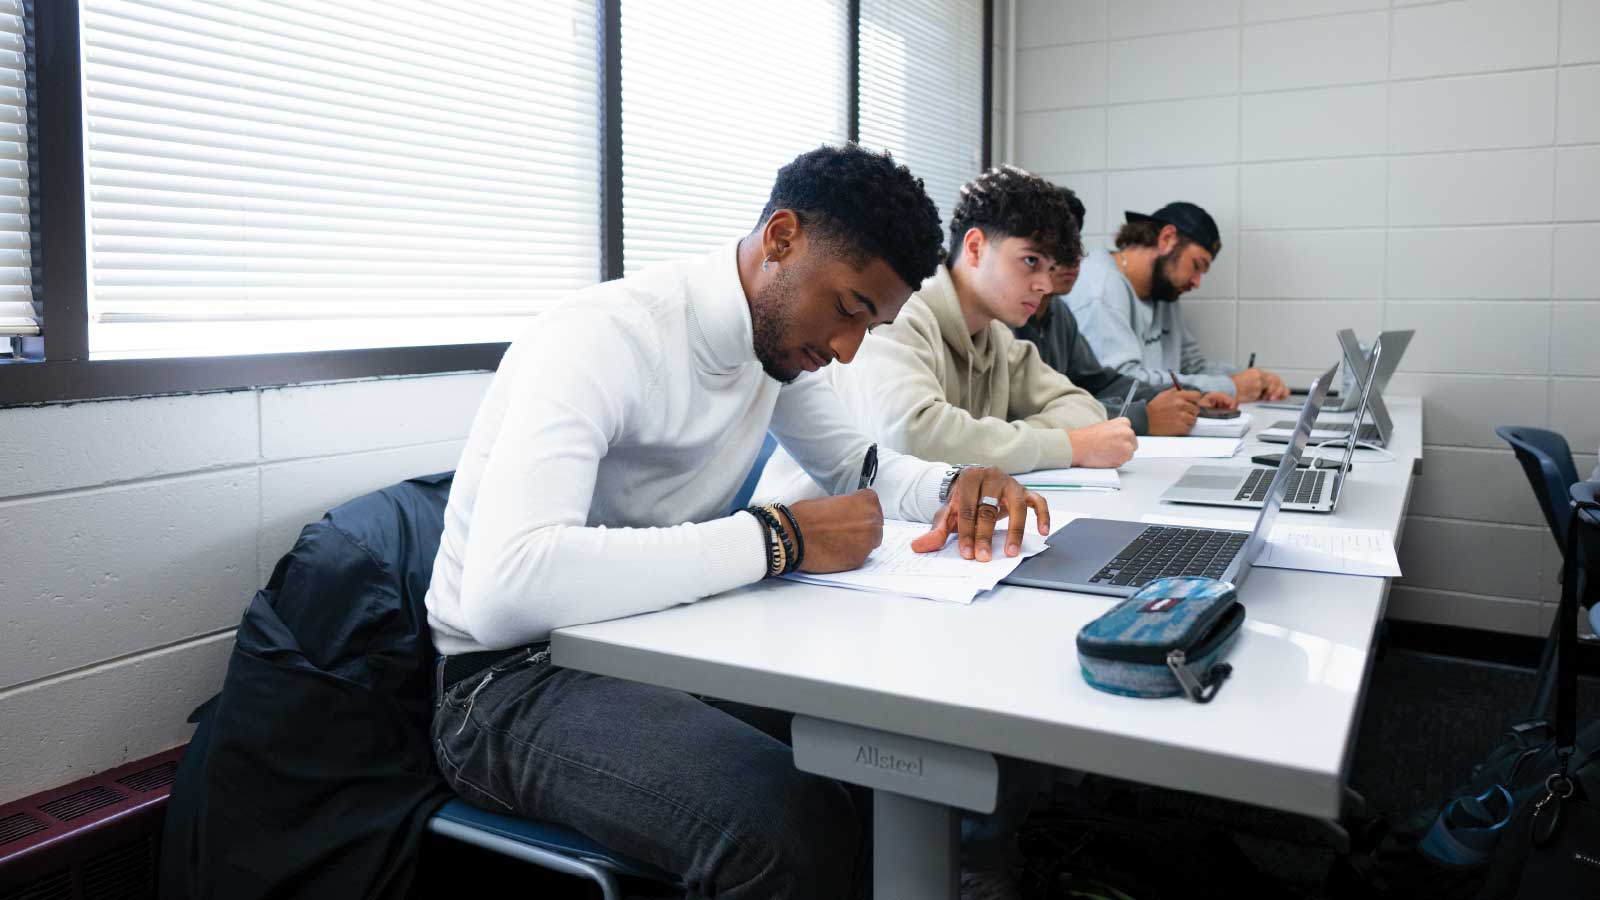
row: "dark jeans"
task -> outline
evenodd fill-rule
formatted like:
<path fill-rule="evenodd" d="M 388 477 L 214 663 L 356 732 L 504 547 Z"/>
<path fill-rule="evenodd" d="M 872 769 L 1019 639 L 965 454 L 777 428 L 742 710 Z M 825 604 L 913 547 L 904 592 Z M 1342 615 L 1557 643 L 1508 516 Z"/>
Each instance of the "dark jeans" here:
<path fill-rule="evenodd" d="M 867 878 L 870 795 L 794 768 L 789 741 L 790 714 L 730 703 L 704 701 L 682 692 L 555 667 L 543 655 L 517 657 L 441 692 L 433 723 L 434 751 L 446 779 L 463 798 L 483 808 L 569 826 L 619 853 L 652 864 L 682 877 L 689 897 L 838 900 L 862 891 Z"/>

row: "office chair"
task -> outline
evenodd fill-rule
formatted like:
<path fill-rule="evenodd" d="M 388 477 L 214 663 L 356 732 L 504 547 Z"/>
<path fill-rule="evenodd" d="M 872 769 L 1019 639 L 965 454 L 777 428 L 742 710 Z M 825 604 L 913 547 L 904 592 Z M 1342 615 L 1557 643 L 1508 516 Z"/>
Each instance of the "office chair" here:
<path fill-rule="evenodd" d="M 458 798 L 447 802 L 428 822 L 428 831 L 553 871 L 593 881 L 599 888 L 604 900 L 623 900 L 617 876 L 630 876 L 666 885 L 679 886 L 678 879 L 647 864 L 629 860 L 572 830 L 548 823 L 506 816 L 476 808 Z"/>
<path fill-rule="evenodd" d="M 1571 489 L 1579 480 L 1568 442 L 1559 433 L 1544 429 L 1519 426 L 1500 426 L 1495 429 L 1497 435 L 1510 445 L 1532 488 L 1557 546 L 1565 553 L 1567 530 L 1571 514 Z M 1537 718 L 1546 715 L 1554 689 L 1554 664 L 1559 624 L 1559 617 L 1553 621 L 1541 658 L 1536 679 L 1537 685 L 1532 715 Z M 1592 608 L 1590 614 L 1591 625 L 1598 624 Z"/>
<path fill-rule="evenodd" d="M 768 432 L 756 459 L 729 508 L 730 513 L 748 507 L 766 464 L 775 451 L 777 445 L 774 437 Z"/>
<path fill-rule="evenodd" d="M 1525 472 L 1558 547 L 1565 548 L 1566 530 L 1570 516 L 1570 488 L 1579 481 L 1570 449 L 1564 437 L 1557 432 L 1532 427 L 1500 426 L 1495 429 L 1497 435 L 1508 443 Z"/>

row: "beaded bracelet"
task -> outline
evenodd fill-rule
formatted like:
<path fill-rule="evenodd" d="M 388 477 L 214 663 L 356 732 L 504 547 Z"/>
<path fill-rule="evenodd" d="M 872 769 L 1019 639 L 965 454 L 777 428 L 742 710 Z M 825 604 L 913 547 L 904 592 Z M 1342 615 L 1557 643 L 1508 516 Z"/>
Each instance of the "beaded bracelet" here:
<path fill-rule="evenodd" d="M 770 525 L 775 531 L 781 543 L 784 553 L 786 564 L 781 570 L 779 574 L 787 574 L 795 569 L 798 564 L 798 554 L 793 540 L 784 528 L 775 504 L 770 504 L 762 507 Z"/>
<path fill-rule="evenodd" d="M 760 507 L 752 506 L 744 509 L 761 523 L 768 556 L 767 577 L 774 577 L 785 573 L 788 560 L 786 549 L 781 541 L 782 529 L 773 514 Z"/>
<path fill-rule="evenodd" d="M 792 565 L 793 569 L 797 570 L 803 565 L 805 554 L 805 545 L 803 535 L 796 519 L 785 504 L 773 504 L 788 522 L 793 533 L 796 546 L 796 551 Z"/>

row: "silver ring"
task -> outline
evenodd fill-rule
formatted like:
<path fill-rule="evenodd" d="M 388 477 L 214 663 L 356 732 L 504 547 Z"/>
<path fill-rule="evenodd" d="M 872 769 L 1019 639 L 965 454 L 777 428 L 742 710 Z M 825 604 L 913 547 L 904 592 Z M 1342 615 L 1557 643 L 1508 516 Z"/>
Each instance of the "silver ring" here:
<path fill-rule="evenodd" d="M 1000 501 L 998 498 L 991 496 L 981 496 L 979 503 L 980 506 L 993 506 L 997 511 L 1000 507 Z"/>

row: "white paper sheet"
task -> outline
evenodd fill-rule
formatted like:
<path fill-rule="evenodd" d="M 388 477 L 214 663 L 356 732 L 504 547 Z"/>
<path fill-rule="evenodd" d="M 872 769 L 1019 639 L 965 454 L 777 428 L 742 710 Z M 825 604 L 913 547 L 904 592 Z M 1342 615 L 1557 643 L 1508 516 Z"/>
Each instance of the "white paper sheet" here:
<path fill-rule="evenodd" d="M 1198 418 L 1188 437 L 1194 438 L 1211 437 L 1221 437 L 1242 438 L 1248 431 L 1253 420 L 1249 413 L 1241 413 L 1238 417 L 1231 419 L 1216 419 Z"/>
<path fill-rule="evenodd" d="M 795 573 L 788 576 L 791 580 L 872 592 L 891 593 L 946 602 L 969 603 L 980 593 L 993 588 L 1025 559 L 1044 550 L 1047 544 L 1030 515 L 1021 553 L 1016 557 L 1006 557 L 1003 552 L 1006 533 L 1003 522 L 994 534 L 991 561 L 966 560 L 961 557 L 958 541 L 952 536 L 941 550 L 921 555 L 909 549 L 909 543 L 929 530 L 926 524 L 892 520 L 885 520 L 883 542 L 861 568 L 848 572 L 824 574 Z M 1068 514 L 1060 524 L 1052 521 L 1052 531 L 1074 518 Z"/>
<path fill-rule="evenodd" d="M 1019 483 L 1032 490 L 1075 489 L 1117 490 L 1121 487 L 1120 475 L 1116 469 L 1074 467 L 1038 470 L 1016 476 Z"/>
<path fill-rule="evenodd" d="M 1244 446 L 1242 439 L 1230 437 L 1177 437 L 1139 436 L 1135 459 L 1164 458 L 1231 458 Z"/>
<path fill-rule="evenodd" d="M 1260 557 L 1252 563 L 1257 566 L 1369 576 L 1397 577 L 1401 575 L 1392 531 L 1309 525 L 1280 521 L 1276 522 Z M 1254 523 L 1158 514 L 1141 515 L 1141 522 L 1202 528 L 1216 528 L 1249 531 Z"/>
<path fill-rule="evenodd" d="M 1255 565 L 1282 568 L 1370 576 L 1399 577 L 1401 573 L 1391 531 L 1383 530 L 1276 524 L 1267 544 Z"/>

